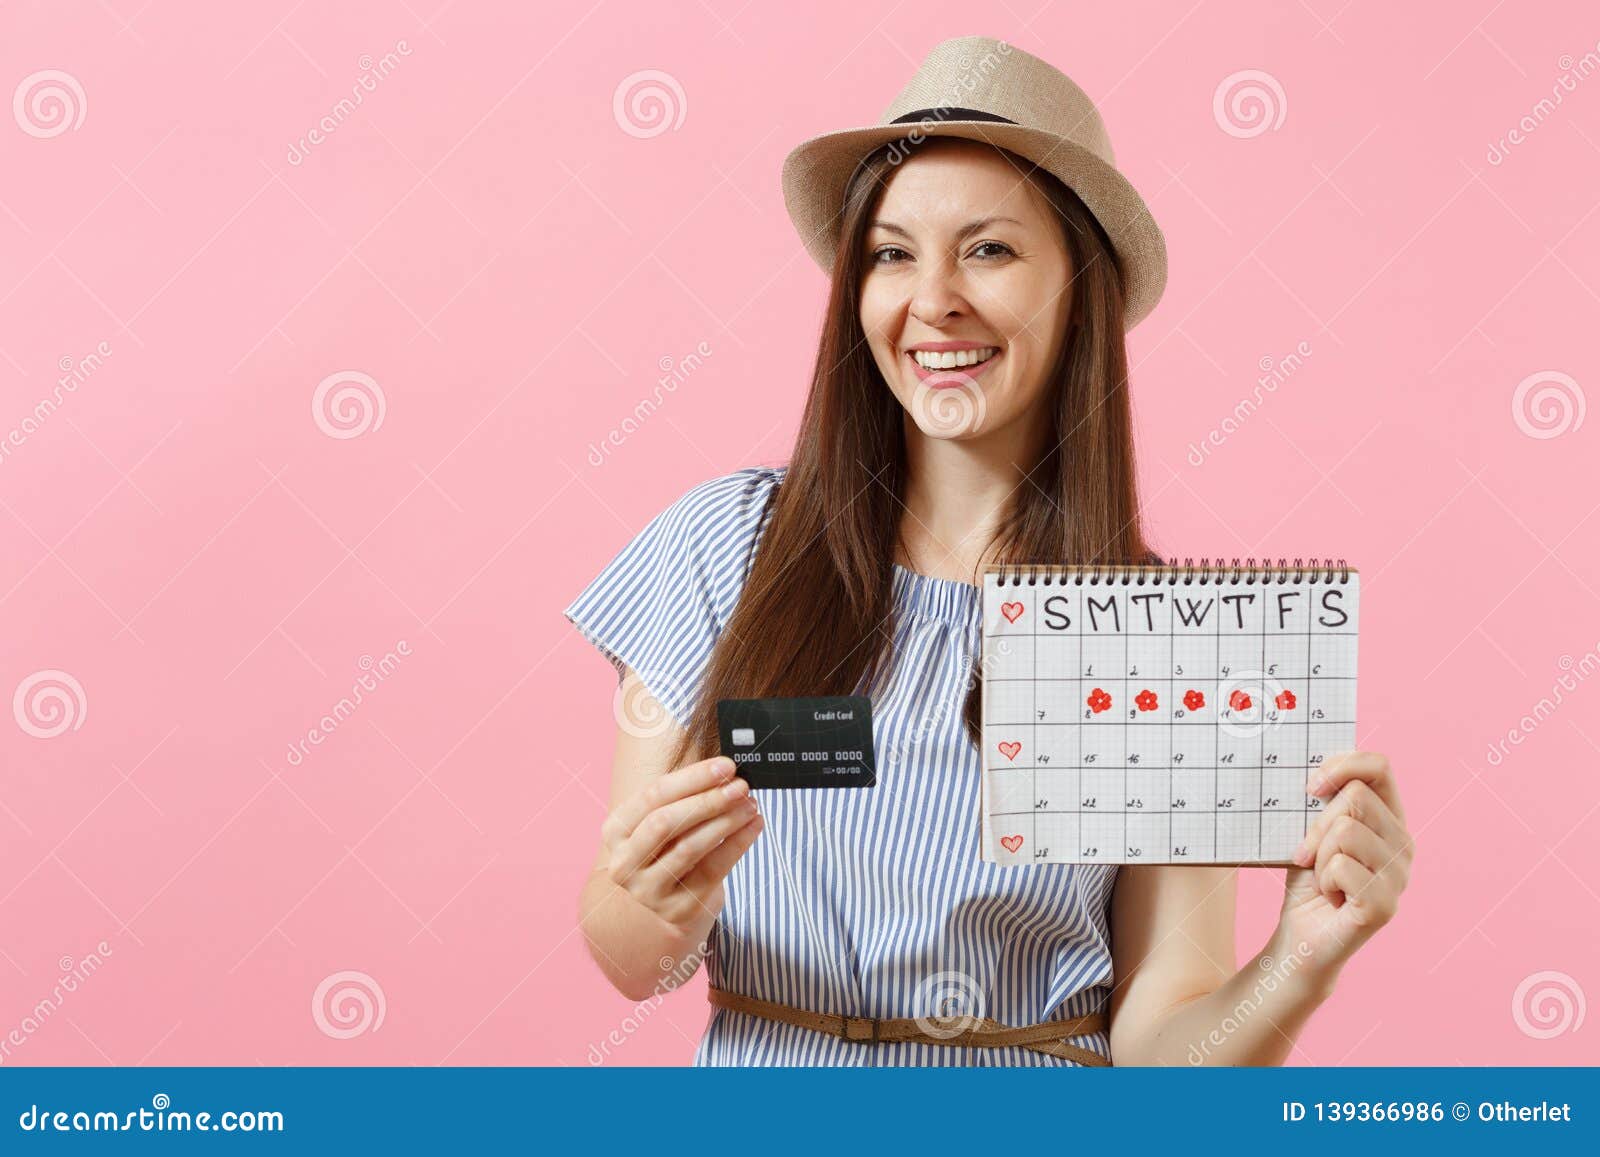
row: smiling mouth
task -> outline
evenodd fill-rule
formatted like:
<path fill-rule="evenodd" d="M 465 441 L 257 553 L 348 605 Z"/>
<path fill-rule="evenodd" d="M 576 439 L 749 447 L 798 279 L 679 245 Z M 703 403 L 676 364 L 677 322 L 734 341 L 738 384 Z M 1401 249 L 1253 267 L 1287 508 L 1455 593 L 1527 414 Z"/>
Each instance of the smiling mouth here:
<path fill-rule="evenodd" d="M 913 351 L 907 351 L 906 357 L 917 378 L 931 388 L 945 388 L 959 386 L 983 374 L 1005 354 L 996 347 L 990 347 L 995 351 L 982 361 L 964 365 L 933 368 L 925 366 L 918 361 Z"/>

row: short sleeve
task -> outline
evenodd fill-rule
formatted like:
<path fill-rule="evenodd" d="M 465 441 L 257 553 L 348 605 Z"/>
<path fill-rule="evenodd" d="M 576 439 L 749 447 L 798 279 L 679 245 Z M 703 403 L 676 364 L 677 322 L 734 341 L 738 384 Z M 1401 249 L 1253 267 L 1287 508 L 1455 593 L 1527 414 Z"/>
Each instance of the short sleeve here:
<path fill-rule="evenodd" d="M 632 668 L 651 693 L 680 726 L 687 728 L 697 701 L 700 684 L 715 642 L 736 606 L 766 516 L 769 498 L 784 473 L 783 467 L 751 467 L 698 484 L 656 515 L 572 601 L 563 614 L 617 669 L 620 681 L 624 666 Z"/>

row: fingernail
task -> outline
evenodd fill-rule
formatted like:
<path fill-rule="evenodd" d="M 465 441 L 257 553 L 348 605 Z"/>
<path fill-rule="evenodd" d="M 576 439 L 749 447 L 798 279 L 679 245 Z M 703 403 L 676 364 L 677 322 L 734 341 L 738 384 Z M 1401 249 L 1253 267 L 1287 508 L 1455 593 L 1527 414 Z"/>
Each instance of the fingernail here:
<path fill-rule="evenodd" d="M 724 786 L 723 790 L 725 795 L 731 799 L 735 799 L 745 794 L 749 791 L 749 784 L 743 779 L 735 779 Z"/>
<path fill-rule="evenodd" d="M 733 773 L 735 769 L 735 765 L 731 758 L 720 756 L 713 761 L 713 770 L 720 776 L 725 778 Z"/>

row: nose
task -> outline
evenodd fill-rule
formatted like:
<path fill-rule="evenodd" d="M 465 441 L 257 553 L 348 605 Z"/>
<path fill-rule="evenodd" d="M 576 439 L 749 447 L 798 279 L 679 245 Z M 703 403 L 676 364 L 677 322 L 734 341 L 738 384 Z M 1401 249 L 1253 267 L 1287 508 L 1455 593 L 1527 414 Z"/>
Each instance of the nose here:
<path fill-rule="evenodd" d="M 959 317 L 968 308 L 961 290 L 959 268 L 948 260 L 929 260 L 920 267 L 908 310 L 918 321 L 930 326 L 942 326 L 953 317 Z"/>

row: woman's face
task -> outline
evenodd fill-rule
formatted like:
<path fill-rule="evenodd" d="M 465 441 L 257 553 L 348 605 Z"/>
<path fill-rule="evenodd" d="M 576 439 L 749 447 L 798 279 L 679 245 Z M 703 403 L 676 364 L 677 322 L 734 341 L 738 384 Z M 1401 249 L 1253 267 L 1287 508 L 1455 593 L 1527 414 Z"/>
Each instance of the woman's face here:
<path fill-rule="evenodd" d="M 1070 312 L 1072 272 L 1054 209 L 1039 191 L 994 149 L 961 139 L 935 138 L 892 171 L 867 236 L 860 319 L 883 378 L 924 436 L 962 441 L 985 437 L 1045 414 L 1045 377 L 1056 358 Z"/>

